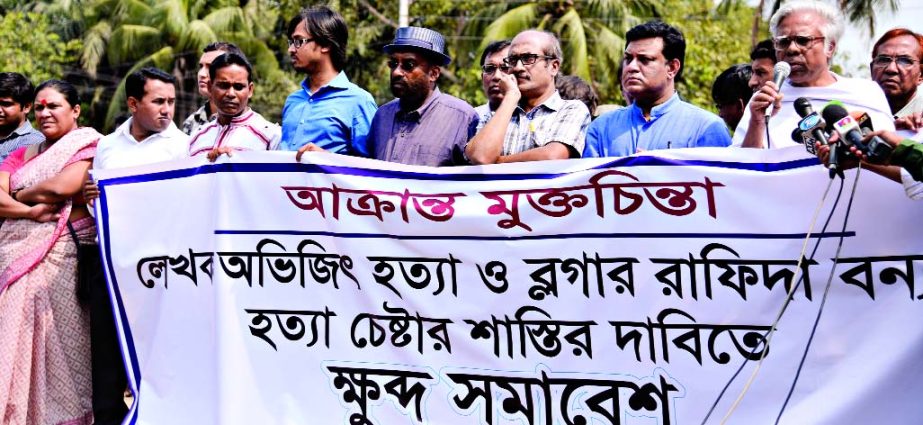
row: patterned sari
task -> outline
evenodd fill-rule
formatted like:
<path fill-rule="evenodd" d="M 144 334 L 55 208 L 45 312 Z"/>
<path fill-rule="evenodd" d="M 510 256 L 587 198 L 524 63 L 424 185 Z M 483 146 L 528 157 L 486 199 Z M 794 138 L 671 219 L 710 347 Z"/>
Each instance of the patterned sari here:
<path fill-rule="evenodd" d="M 89 312 L 76 298 L 77 247 L 67 227 L 73 201 L 69 200 L 63 204 L 58 222 L 40 223 L 26 219 L 8 219 L 0 225 L 0 423 L 21 425 L 69 424 L 91 424 L 93 419 L 89 326 Z M 100 134 L 91 128 L 80 128 L 67 134 L 42 153 L 25 163 L 10 176 L 10 189 L 14 190 L 32 186 L 54 176 L 70 164 L 93 157 Z M 86 218 L 72 223 L 81 243 L 94 244 L 96 229 L 92 219 Z"/>

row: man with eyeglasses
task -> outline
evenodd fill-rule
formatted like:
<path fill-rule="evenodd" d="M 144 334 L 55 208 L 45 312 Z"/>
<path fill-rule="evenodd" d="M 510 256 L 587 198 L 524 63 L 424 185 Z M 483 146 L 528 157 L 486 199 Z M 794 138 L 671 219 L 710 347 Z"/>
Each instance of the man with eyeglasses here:
<path fill-rule="evenodd" d="M 377 106 L 370 94 L 349 81 L 343 70 L 347 61 L 346 53 L 348 38 L 348 27 L 342 15 L 325 6 L 319 6 L 301 10 L 288 24 L 288 50 L 294 69 L 306 75 L 299 89 L 287 98 L 282 110 L 282 134 L 280 150 L 297 151 L 296 157 L 297 161 L 305 151 L 322 151 L 368 157 L 367 136 Z"/>
<path fill-rule="evenodd" d="M 475 108 L 479 118 L 478 129 L 481 129 L 493 115 L 499 106 L 504 97 L 505 92 L 509 89 L 507 86 L 501 87 L 501 76 L 506 74 L 503 70 L 508 70 L 508 67 L 504 65 L 504 60 L 509 52 L 510 40 L 502 40 L 489 43 L 482 53 L 481 58 L 481 68 L 482 88 L 488 102 Z"/>
<path fill-rule="evenodd" d="M 898 129 L 905 131 L 904 136 L 911 136 L 923 127 L 921 116 L 923 112 L 923 96 L 918 96 L 918 87 L 923 81 L 920 62 L 923 57 L 923 36 L 905 28 L 894 28 L 885 33 L 874 45 L 870 67 L 872 79 L 881 87 L 885 94 Z"/>
<path fill-rule="evenodd" d="M 465 164 L 464 145 L 474 133 L 478 120 L 477 114 L 472 107 L 462 100 L 440 92 L 436 83 L 441 74 L 441 67 L 449 64 L 452 60 L 445 52 L 445 41 L 442 35 L 435 31 L 419 27 L 400 27 L 396 32 L 394 41 L 383 49 L 388 56 L 388 65 L 391 70 L 390 79 L 391 93 L 398 98 L 381 106 L 374 116 L 369 135 L 369 150 L 376 159 L 411 165 L 440 166 Z"/>
<path fill-rule="evenodd" d="M 753 95 L 733 137 L 734 146 L 758 148 L 784 148 L 798 145 L 792 140 L 791 133 L 801 119 L 793 107 L 795 100 L 802 97 L 810 100 L 814 110 L 820 112 L 828 101 L 835 100 L 842 102 L 847 110 L 868 113 L 876 129 L 893 130 L 894 125 L 884 93 L 875 83 L 869 80 L 846 78 L 830 71 L 830 62 L 836 50 L 838 41 L 843 32 L 844 21 L 842 15 L 832 6 L 822 1 L 792 1 L 783 4 L 770 20 L 770 29 L 777 59 L 788 63 L 791 67 L 791 74 L 779 87 L 772 81 L 765 82 Z M 769 105 L 773 105 L 772 116 L 768 121 L 765 117 Z"/>
<path fill-rule="evenodd" d="M 678 29 L 660 21 L 650 21 L 634 27 L 627 32 L 625 37 L 627 44 L 623 54 L 621 80 L 624 93 L 634 101 L 627 107 L 603 114 L 590 124 L 587 133 L 583 157 L 622 157 L 649 150 L 703 147 L 727 147 L 730 143 L 730 133 L 725 123 L 716 115 L 682 100 L 676 90 L 675 81 L 680 77 L 684 63 L 686 45 L 684 36 Z"/>
<path fill-rule="evenodd" d="M 579 100 L 563 100 L 555 87 L 555 78 L 559 72 L 563 56 L 558 39 L 551 33 L 534 30 L 527 30 L 518 34 L 512 41 L 508 54 L 499 70 L 499 85 L 504 92 L 502 101 L 491 118 L 479 130 L 477 134 L 466 146 L 465 153 L 471 163 L 480 164 L 579 158 L 583 149 L 586 130 L 591 118 L 587 107 Z"/>

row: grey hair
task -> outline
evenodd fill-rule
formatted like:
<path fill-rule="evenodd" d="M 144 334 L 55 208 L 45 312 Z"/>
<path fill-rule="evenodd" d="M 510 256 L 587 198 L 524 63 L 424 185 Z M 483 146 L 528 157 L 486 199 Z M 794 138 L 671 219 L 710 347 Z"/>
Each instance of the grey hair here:
<path fill-rule="evenodd" d="M 844 31 L 844 17 L 833 6 L 821 1 L 803 0 L 796 0 L 787 2 L 780 7 L 775 14 L 771 17 L 769 27 L 771 33 L 774 37 L 778 36 L 778 27 L 780 22 L 786 17 L 796 12 L 812 12 L 822 17 L 826 22 L 820 29 L 824 37 L 825 49 L 830 50 L 831 43 L 837 43 Z"/>
<path fill-rule="evenodd" d="M 538 33 L 544 35 L 548 40 L 548 44 L 543 52 L 546 55 L 552 56 L 559 61 L 559 63 L 563 64 L 563 53 L 560 41 L 556 35 L 550 31 L 535 29 L 521 31 L 518 35 L 528 32 Z"/>

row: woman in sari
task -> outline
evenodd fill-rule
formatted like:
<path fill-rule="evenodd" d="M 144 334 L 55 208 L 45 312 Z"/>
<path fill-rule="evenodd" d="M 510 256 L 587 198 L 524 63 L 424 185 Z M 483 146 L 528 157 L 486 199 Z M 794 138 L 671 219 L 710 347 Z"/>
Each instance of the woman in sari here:
<path fill-rule="evenodd" d="M 80 195 L 83 180 L 92 160 L 100 134 L 91 128 L 79 128 L 77 122 L 80 113 L 79 98 L 73 86 L 64 81 L 48 80 L 37 87 L 34 102 L 36 119 L 45 142 L 14 151 L 0 167 L 0 274 L 0 419 L 5 424 L 89 424 L 93 421 L 89 325 L 88 310 L 78 302 L 75 290 L 77 274 L 77 243 L 95 244 L 95 226 Z"/>

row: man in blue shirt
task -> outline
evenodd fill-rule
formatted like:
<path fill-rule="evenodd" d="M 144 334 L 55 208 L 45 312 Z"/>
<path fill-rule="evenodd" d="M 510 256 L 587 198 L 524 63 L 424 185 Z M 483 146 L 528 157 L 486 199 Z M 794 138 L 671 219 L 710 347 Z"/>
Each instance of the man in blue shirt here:
<path fill-rule="evenodd" d="M 12 72 L 1 72 L 0 77 L 0 163 L 13 151 L 19 148 L 44 141 L 44 136 L 32 127 L 28 119 L 28 114 L 31 108 L 34 88 L 30 80 L 21 74 Z"/>
<path fill-rule="evenodd" d="M 296 157 L 299 161 L 304 151 L 322 151 L 368 157 L 367 137 L 372 119 L 378 107 L 370 94 L 349 81 L 343 70 L 346 63 L 346 52 L 348 37 L 347 25 L 340 14 L 324 6 L 302 10 L 289 24 L 289 52 L 295 70 L 306 73 L 306 78 L 301 82 L 302 87 L 287 98 L 282 111 L 282 132 L 280 150 L 298 151 Z"/>
<path fill-rule="evenodd" d="M 675 81 L 681 74 L 685 51 L 685 41 L 681 32 L 673 27 L 657 20 L 636 26 L 626 33 L 627 44 L 622 62 L 623 70 L 621 81 L 626 94 L 635 101 L 627 107 L 603 115 L 589 125 L 583 157 L 627 156 L 640 151 L 661 149 L 714 146 L 723 147 L 729 146 L 731 142 L 730 134 L 724 122 L 716 115 L 683 101 L 675 91 Z"/>

